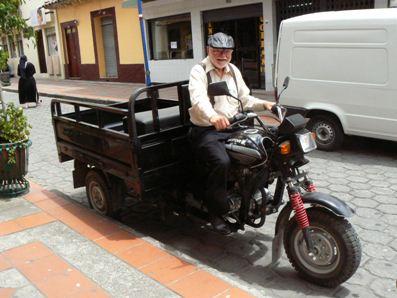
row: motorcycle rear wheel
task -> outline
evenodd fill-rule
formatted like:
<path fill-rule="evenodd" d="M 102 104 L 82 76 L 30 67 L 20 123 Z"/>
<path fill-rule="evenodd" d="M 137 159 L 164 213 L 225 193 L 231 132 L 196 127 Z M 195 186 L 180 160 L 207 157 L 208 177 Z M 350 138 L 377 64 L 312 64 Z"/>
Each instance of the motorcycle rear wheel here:
<path fill-rule="evenodd" d="M 306 244 L 303 238 L 303 234 L 294 217 L 289 220 L 284 235 L 284 245 L 286 253 L 292 266 L 297 270 L 301 277 L 310 282 L 321 286 L 333 288 L 349 279 L 355 272 L 360 264 L 362 251 L 360 242 L 356 233 L 352 226 L 346 219 L 337 217 L 324 209 L 315 207 L 307 209 L 310 225 L 310 232 L 314 243 L 314 252 L 315 258 L 309 256 Z"/>

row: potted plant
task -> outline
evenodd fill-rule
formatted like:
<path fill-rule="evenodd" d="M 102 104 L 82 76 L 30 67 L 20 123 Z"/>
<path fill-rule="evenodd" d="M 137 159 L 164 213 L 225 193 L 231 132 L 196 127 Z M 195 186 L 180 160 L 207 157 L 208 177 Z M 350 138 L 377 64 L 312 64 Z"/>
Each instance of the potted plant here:
<path fill-rule="evenodd" d="M 3 50 L 0 50 L 0 79 L 2 86 L 8 86 L 11 84 L 10 81 L 10 74 L 8 65 L 8 61 L 9 55 L 8 57 L 8 52 Z"/>
<path fill-rule="evenodd" d="M 16 107 L 12 102 L 6 105 L 1 101 L 0 118 L 0 196 L 15 196 L 27 192 L 29 189 L 29 182 L 23 177 L 27 174 L 28 168 L 28 151 L 31 144 L 29 137 L 31 127 L 28 122 L 21 107 Z"/>
<path fill-rule="evenodd" d="M 28 138 L 29 137 L 30 127 L 24 114 L 22 109 L 17 107 L 13 104 L 6 105 L 2 99 L 2 84 L 0 84 L 0 196 L 12 196 L 25 192 L 29 189 L 29 185 L 24 176 L 26 175 L 28 167 L 28 149 L 31 143 Z M 0 36 L 12 34 L 22 34 L 26 38 L 30 38 L 34 37 L 34 29 L 26 23 L 26 21 L 22 16 L 19 7 L 26 0 L 13 0 L 11 1 L 1 1 L 0 10 Z M 8 54 L 2 49 L 0 56 L 0 70 L 5 71 L 8 58 Z"/>

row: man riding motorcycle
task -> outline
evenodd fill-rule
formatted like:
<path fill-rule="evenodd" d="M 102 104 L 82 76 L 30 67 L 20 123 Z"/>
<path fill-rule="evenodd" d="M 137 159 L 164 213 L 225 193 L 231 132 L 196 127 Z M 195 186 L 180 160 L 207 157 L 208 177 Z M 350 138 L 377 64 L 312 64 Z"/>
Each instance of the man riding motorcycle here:
<path fill-rule="evenodd" d="M 230 124 L 229 120 L 239 112 L 239 102 L 228 96 L 219 96 L 209 97 L 207 92 L 208 84 L 213 82 L 226 81 L 230 94 L 240 99 L 244 109 L 253 110 L 270 110 L 274 103 L 259 99 L 252 96 L 242 77 L 241 73 L 236 66 L 230 63 L 234 47 L 234 41 L 232 37 L 220 32 L 208 37 L 207 50 L 208 56 L 198 64 L 193 67 L 190 74 L 189 86 L 190 98 L 192 107 L 189 109 L 190 119 L 192 123 L 191 136 L 192 147 L 200 172 L 204 172 L 204 197 L 210 216 L 210 221 L 214 229 L 222 234 L 231 234 L 231 229 L 223 217 L 229 211 L 230 207 L 227 198 L 227 177 L 231 162 L 225 148 L 224 142 L 230 134 L 224 131 Z"/>

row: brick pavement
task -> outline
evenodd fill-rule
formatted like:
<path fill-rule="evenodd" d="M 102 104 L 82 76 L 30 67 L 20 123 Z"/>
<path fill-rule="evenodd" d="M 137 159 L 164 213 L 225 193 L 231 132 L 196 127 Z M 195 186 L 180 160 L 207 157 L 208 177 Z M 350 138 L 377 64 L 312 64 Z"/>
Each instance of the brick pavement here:
<path fill-rule="evenodd" d="M 248 293 L 224 281 L 208 272 L 161 249 L 138 236 L 119 223 L 100 216 L 85 207 L 43 189 L 34 183 L 31 183 L 32 187 L 29 193 L 22 198 L 0 200 L 0 215 L 12 216 L 8 220 L 0 221 L 0 297 L 111 297 L 178 297 L 251 297 Z M 18 205 L 25 215 L 13 212 Z M 102 266 L 101 271 L 91 270 L 92 266 Z M 65 241 L 70 241 L 69 247 L 65 245 Z M 86 243 L 81 247 L 79 240 Z M 67 235 L 66 230 L 72 235 Z"/>
<path fill-rule="evenodd" d="M 357 210 L 357 215 L 351 219 L 363 243 L 363 260 L 357 273 L 348 281 L 336 289 L 323 289 L 300 280 L 284 256 L 279 266 L 275 268 L 269 267 L 271 256 L 271 242 L 274 228 L 275 216 L 270 216 L 262 229 L 248 229 L 229 237 L 220 237 L 203 229 L 196 223 L 188 219 L 176 218 L 174 222 L 167 225 L 157 220 L 156 214 L 152 212 L 144 216 L 137 213 L 126 213 L 122 221 L 153 244 L 175 254 L 229 282 L 246 290 L 254 296 L 263 297 L 267 296 L 276 297 L 396 297 L 397 259 L 397 143 L 359 138 L 349 138 L 340 152 L 323 152 L 317 151 L 308 156 L 311 162 L 308 167 L 319 190 L 335 195 L 345 200 Z M 54 141 L 47 98 L 39 108 L 25 110 L 33 126 L 31 160 L 29 177 L 60 196 L 86 204 L 85 189 L 73 189 L 71 173 L 73 166 L 70 162 L 59 164 Z M 7 93 L 8 100 L 16 101 L 16 94 Z"/>

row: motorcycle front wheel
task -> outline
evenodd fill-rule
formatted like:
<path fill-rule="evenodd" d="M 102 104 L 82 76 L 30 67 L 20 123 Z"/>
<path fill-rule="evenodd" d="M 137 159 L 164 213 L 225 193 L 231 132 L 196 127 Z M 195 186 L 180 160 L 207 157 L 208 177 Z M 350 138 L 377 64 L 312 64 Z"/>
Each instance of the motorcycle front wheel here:
<path fill-rule="evenodd" d="M 302 232 L 293 216 L 287 225 L 284 235 L 284 244 L 285 250 L 291 264 L 305 280 L 326 287 L 335 287 L 349 279 L 356 272 L 361 260 L 361 246 L 357 235 L 353 227 L 346 219 L 335 216 L 325 209 L 316 207 L 307 209 L 307 212 L 310 224 L 309 228 L 313 243 L 314 249 L 314 254 L 310 256 Z"/>

